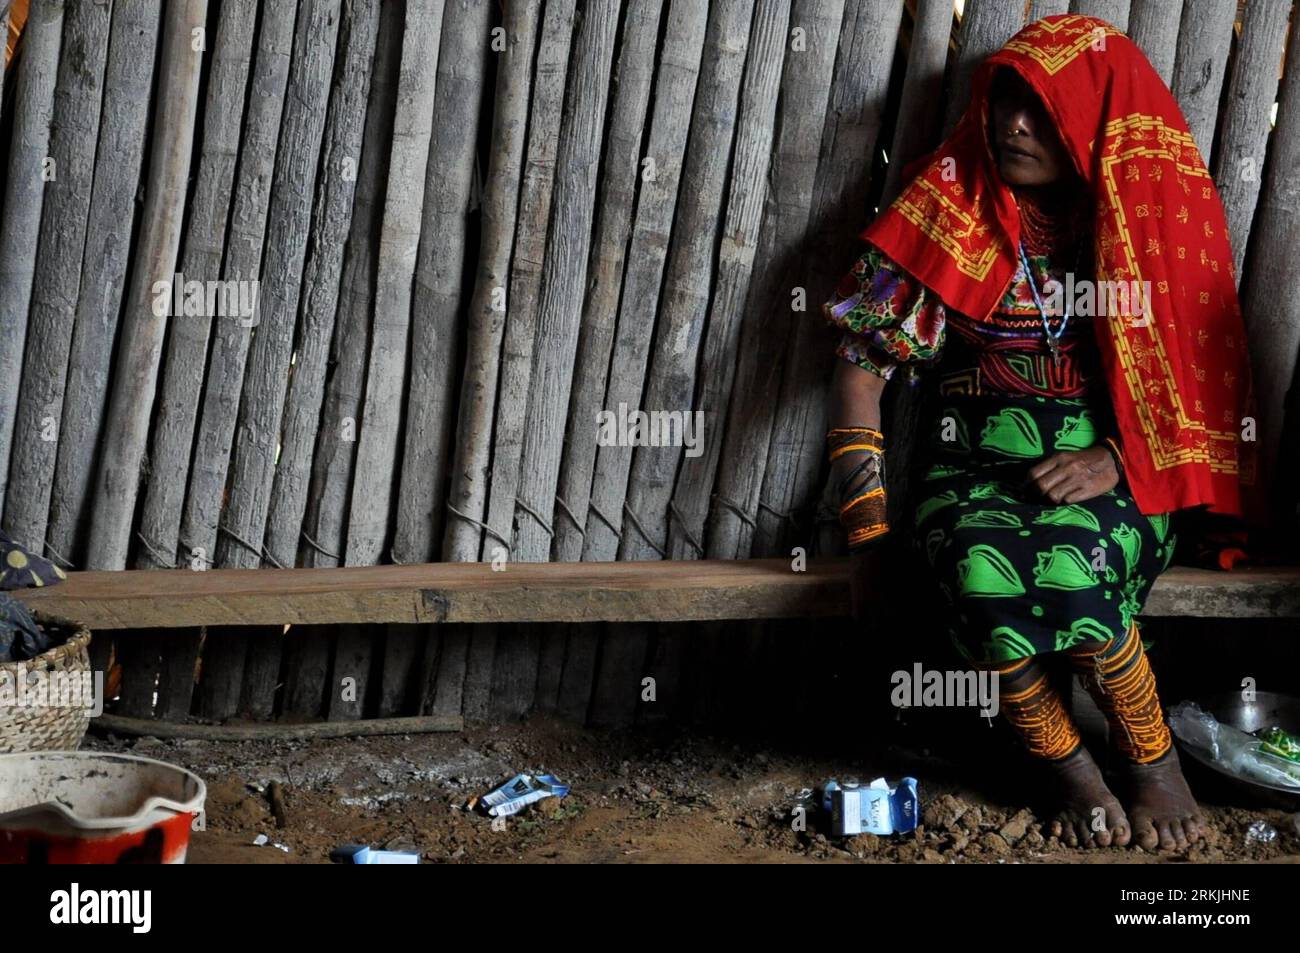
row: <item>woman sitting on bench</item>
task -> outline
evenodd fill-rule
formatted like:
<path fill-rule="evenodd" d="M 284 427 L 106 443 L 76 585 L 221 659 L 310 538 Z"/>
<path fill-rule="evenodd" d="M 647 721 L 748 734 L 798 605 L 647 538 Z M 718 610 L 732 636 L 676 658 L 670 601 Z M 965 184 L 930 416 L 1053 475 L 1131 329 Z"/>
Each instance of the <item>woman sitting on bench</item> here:
<path fill-rule="evenodd" d="M 1245 343 L 1224 216 L 1218 194 L 1172 95 L 1135 44 L 1101 20 L 1058 15 L 1027 26 L 976 71 L 971 103 L 955 131 L 864 234 L 870 245 L 825 307 L 825 315 L 844 330 L 833 387 L 829 449 L 851 551 L 862 555 L 887 529 L 879 394 L 900 366 L 931 365 L 936 408 L 911 530 L 945 597 L 953 644 L 971 665 L 1000 672 L 1000 708 L 1026 746 L 1061 783 L 1061 807 L 1047 831 L 1071 846 L 1139 844 L 1146 849 L 1183 847 L 1203 836 L 1197 806 L 1181 773 L 1135 618 L 1173 551 L 1169 513 L 1201 505 L 1219 513 L 1239 514 L 1239 436 L 1248 386 Z M 1040 662 L 1040 656 L 1068 658 L 1103 711 L 1131 784 L 1125 808 L 1111 792 Z M 870 572 L 870 561 L 855 558 L 855 572 Z"/>

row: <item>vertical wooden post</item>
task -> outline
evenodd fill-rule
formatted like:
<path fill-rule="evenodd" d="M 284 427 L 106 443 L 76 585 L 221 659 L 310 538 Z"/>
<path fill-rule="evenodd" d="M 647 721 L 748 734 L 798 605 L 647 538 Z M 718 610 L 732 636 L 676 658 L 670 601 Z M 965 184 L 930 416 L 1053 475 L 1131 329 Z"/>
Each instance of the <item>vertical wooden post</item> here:
<path fill-rule="evenodd" d="M 544 284 L 538 313 L 528 413 L 532 425 L 523 434 L 519 495 L 526 505 L 519 512 L 514 557 L 524 561 L 546 561 L 550 555 L 556 509 L 555 499 L 566 430 L 595 429 L 595 419 L 577 420 L 567 417 L 591 243 L 591 230 L 611 69 L 620 3 L 612 2 L 593 6 L 581 22 L 571 63 L 571 80 L 558 145 L 552 214 L 543 263 Z"/>
<path fill-rule="evenodd" d="M 1232 41 L 1237 5 L 1213 0 L 1185 0 L 1178 38 L 1172 90 L 1178 100 L 1191 131 L 1207 164 L 1210 164 L 1223 79 Z"/>
<path fill-rule="evenodd" d="M 24 49 L 18 71 L 5 198 L 0 224 L 0 360 L 0 405 L 7 410 L 0 417 L 0 509 L 4 508 L 14 432 L 13 409 L 18 401 L 46 182 L 48 152 L 64 12 L 64 0 L 33 0 L 24 32 Z"/>
<path fill-rule="evenodd" d="M 1276 97 L 1287 23 L 1292 6 L 1289 0 L 1254 0 L 1246 6 L 1241 35 L 1230 80 L 1219 148 L 1214 160 L 1214 175 L 1223 205 L 1232 246 L 1235 277 L 1239 284 L 1248 239 L 1262 180 L 1273 106 Z"/>
<path fill-rule="evenodd" d="M 574 0 L 551 0 L 546 5 L 536 65 L 532 104 L 528 116 L 528 151 L 523 174 L 514 254 L 511 269 L 492 450 L 492 471 L 486 523 L 509 541 L 505 549 L 514 557 L 514 521 L 519 490 L 523 438 L 529 423 L 528 399 L 537 334 L 536 334 L 562 109 L 574 19 Z M 485 541 L 484 556 L 492 556 L 495 544 Z M 545 426 L 542 420 L 532 420 L 533 426 Z"/>
<path fill-rule="evenodd" d="M 62 50 L 53 98 L 55 114 L 49 145 L 50 179 L 47 183 L 28 318 L 26 352 L 16 410 L 10 406 L 4 413 L 14 415 L 13 444 L 3 522 L 5 533 L 41 551 L 46 533 L 69 356 L 85 245 L 109 34 L 110 6 L 73 3 L 64 16 Z"/>
<path fill-rule="evenodd" d="M 767 203 L 741 336 L 739 364 L 728 417 L 707 544 L 709 558 L 744 558 L 749 552 L 788 341 L 796 323 L 812 319 L 805 313 L 792 311 L 793 293 L 800 281 L 811 233 L 808 225 L 820 147 L 845 3 L 797 0 L 792 12 L 791 27 L 804 30 L 805 50 L 786 57 L 779 105 L 777 138 Z M 952 20 L 947 0 L 934 0 L 927 5 L 941 8 L 946 24 Z M 943 34 L 942 47 L 946 52 L 947 34 Z"/>
<path fill-rule="evenodd" d="M 789 0 L 757 0 L 750 43 L 741 91 L 734 152 L 718 265 L 699 370 L 695 412 L 704 416 L 697 455 L 683 454 L 673 493 L 667 545 L 671 558 L 699 558 L 705 555 L 704 531 L 723 443 L 723 431 L 731 402 L 741 324 L 754 277 L 754 263 L 769 184 L 777 99 L 787 45 L 791 10 Z M 659 641 L 662 647 L 675 640 L 682 627 L 675 627 Z M 660 652 L 662 662 L 669 661 L 673 652 Z"/>
<path fill-rule="evenodd" d="M 279 131 L 290 62 L 296 9 L 292 3 L 264 3 L 252 71 L 222 275 L 225 282 L 253 282 L 259 279 Z M 179 559 L 214 561 L 219 525 L 253 322 L 227 319 L 215 323 L 187 493 L 179 536 Z M 259 320 L 260 300 L 256 304 L 252 321 Z M 226 645 L 229 639 L 214 640 Z"/>
<path fill-rule="evenodd" d="M 706 39 L 699 88 L 692 113 L 691 131 L 659 313 L 644 400 L 647 412 L 676 411 L 684 420 L 693 404 L 697 355 L 708 311 L 715 251 L 737 116 L 737 104 L 754 9 L 753 0 L 728 0 L 713 7 Z M 670 501 L 683 447 L 643 445 L 636 448 L 630 473 L 626 507 L 633 518 L 623 537 L 618 555 L 624 559 L 663 558 L 667 552 Z M 726 253 L 741 252 L 733 245 Z"/>
<path fill-rule="evenodd" d="M 184 279 L 205 282 L 219 279 L 238 150 L 231 145 L 239 140 L 257 16 L 257 0 L 236 0 L 222 4 L 209 72 L 201 151 L 180 266 Z M 170 325 L 157 415 L 153 427 L 153 444 L 139 532 L 144 544 L 137 554 L 137 568 L 174 568 L 179 562 L 177 543 L 211 327 L 215 321 L 232 320 L 213 316 L 182 316 Z"/>
<path fill-rule="evenodd" d="M 341 281 L 358 188 L 366 170 L 362 168 L 363 141 L 380 18 L 380 0 L 348 0 L 343 5 L 338 37 L 340 67 L 335 70 L 323 137 L 324 142 L 301 291 L 301 314 L 280 439 L 280 451 L 269 501 L 264 544 L 268 555 L 285 566 L 297 563 L 312 468 L 312 454 L 317 442 L 331 343 L 335 333 Z"/>
<path fill-rule="evenodd" d="M 689 126 L 691 106 L 695 98 L 706 31 L 706 12 L 701 4 L 674 0 L 669 11 L 656 80 L 650 133 L 642 166 L 642 180 L 628 255 L 611 365 L 617 372 L 610 375 L 603 409 L 615 414 L 638 410 L 654 329 L 654 321 L 673 222 Z M 616 559 L 624 525 L 623 511 L 634 448 L 617 444 L 599 446 L 594 467 L 582 559 L 590 562 Z"/>
<path fill-rule="evenodd" d="M 795 528 L 794 516 L 816 502 L 824 456 L 826 389 L 834 356 L 833 336 L 820 316 L 820 305 L 852 257 L 855 237 L 865 220 L 870 157 L 876 146 L 892 60 L 892 39 L 896 34 L 902 12 L 892 3 L 870 3 L 846 8 L 827 121 L 822 140 L 811 229 L 818 239 L 806 255 L 809 266 L 804 278 L 807 313 L 797 316 L 783 377 L 766 465 L 755 534 L 756 554 L 785 553 Z M 967 26 L 980 8 L 973 5 L 967 8 Z"/>
<path fill-rule="evenodd" d="M 1129 20 L 1128 35 L 1143 51 L 1164 82 L 1168 85 L 1172 83 L 1183 0 L 1133 0 Z"/>
<path fill-rule="evenodd" d="M 295 478 L 286 471 L 273 487 L 272 534 L 282 519 L 284 528 L 274 551 L 288 551 L 290 534 L 301 535 L 301 563 L 307 567 L 336 566 L 342 563 L 357 427 L 361 414 L 374 288 L 375 252 L 381 220 L 381 193 L 389 162 L 405 11 L 404 1 L 378 3 L 378 26 L 347 240 L 340 272 L 334 328 L 311 469 L 311 482 L 300 521 L 290 517 Z M 290 663 L 286 666 L 282 710 L 298 716 L 314 717 L 327 711 L 329 702 L 340 690 L 330 679 L 335 641 L 347 637 L 334 626 L 297 626 L 287 634 Z M 328 312 L 328 281 L 312 287 L 320 288 L 320 306 Z M 312 309 L 318 296 L 304 294 L 304 302 Z M 317 259 L 308 261 L 309 277 Z M 351 56 L 350 46 L 344 68 L 346 73 Z M 329 274 L 322 260 L 321 277 Z M 291 411 L 296 390 L 290 389 Z"/>
<path fill-rule="evenodd" d="M 156 105 L 153 142 L 141 231 L 134 252 L 135 261 L 125 305 L 123 333 L 104 432 L 101 461 L 95 484 L 93 519 L 87 553 L 87 566 L 99 569 L 125 568 L 166 323 L 154 311 L 155 282 L 169 281 L 175 270 L 193 142 L 203 52 L 201 40 L 207 9 L 206 0 L 186 0 L 168 6 L 163 23 L 163 42 L 160 63 L 160 92 Z"/>
<path fill-rule="evenodd" d="M 1130 14 L 1130 0 L 1071 0 L 1069 12 L 1095 17 L 1107 22 L 1122 32 L 1126 32 L 1129 26 Z"/>
<path fill-rule="evenodd" d="M 522 176 L 539 0 L 522 0 L 507 5 L 499 39 L 501 47 L 492 46 L 498 61 L 489 164 L 483 193 L 482 230 L 473 294 L 469 306 L 467 352 L 458 409 L 457 444 L 448 501 L 449 517 L 442 547 L 445 561 L 478 561 L 484 536 L 480 525 L 485 513 L 502 342 L 505 326 L 506 294 Z"/>
<path fill-rule="evenodd" d="M 161 4 L 116 4 L 112 14 L 94 178 L 68 369 L 47 534 L 50 550 L 81 566 L 90 525 L 93 488 L 110 385 L 110 374 L 131 250 L 157 52 Z"/>
<path fill-rule="evenodd" d="M 392 512 L 391 498 L 400 457 L 401 405 L 405 384 L 414 276 L 429 159 L 444 8 L 442 0 L 412 0 L 407 6 L 385 206 L 380 236 L 370 354 L 349 515 L 346 564 L 365 565 L 380 562 L 388 542 Z M 346 626 L 339 632 L 328 712 L 331 719 L 360 717 L 364 713 L 372 655 L 372 632 Z M 353 700 L 341 697 L 337 689 L 342 677 L 353 677 L 360 686 Z"/>
<path fill-rule="evenodd" d="M 1293 386 L 1300 343 L 1300 271 L 1295 266 L 1293 250 L 1300 246 L 1300 184 L 1294 172 L 1300 165 L 1300 64 L 1293 60 L 1288 65 L 1280 90 L 1277 122 L 1270 143 L 1268 164 L 1252 231 L 1249 271 L 1242 289 L 1243 311 L 1252 362 L 1259 442 L 1258 463 L 1261 482 L 1276 481 L 1286 409 L 1296 405 L 1287 398 Z M 1287 49 L 1300 51 L 1300 16 L 1292 16 Z M 1286 490 L 1287 504 L 1294 505 L 1294 490 Z"/>
<path fill-rule="evenodd" d="M 412 304 L 410 383 L 406 396 L 406 421 L 392 558 L 397 563 L 426 562 L 434 559 L 442 537 L 451 435 L 456 421 L 455 392 L 464 307 L 462 287 L 471 212 L 476 203 L 478 130 L 488 63 L 490 6 L 468 0 L 452 0 L 444 10 L 429 159 L 424 185 L 425 195 L 414 281 L 417 291 Z M 379 716 L 400 714 L 407 699 L 424 697 L 438 657 L 439 626 L 389 626 L 385 641 Z M 415 686 L 422 657 L 430 664 L 423 685 Z"/>
<path fill-rule="evenodd" d="M 228 317 L 215 322 L 188 486 L 178 539 L 179 559 L 199 564 L 215 562 L 221 516 L 253 325 L 261 319 L 260 277 L 282 114 L 292 54 L 296 9 L 294 4 L 264 4 L 252 71 L 222 275 L 226 282 L 260 283 L 252 320 Z M 228 718 L 239 709 L 248 648 L 248 630 L 215 628 L 206 632 L 198 700 L 199 714 L 212 719 Z"/>
<path fill-rule="evenodd" d="M 347 565 L 367 565 L 381 561 L 390 538 L 391 502 L 399 460 L 400 428 L 411 316 L 412 282 L 415 270 L 431 134 L 444 0 L 410 0 L 407 7 L 392 148 L 378 257 L 369 364 L 354 472 L 346 551 Z"/>

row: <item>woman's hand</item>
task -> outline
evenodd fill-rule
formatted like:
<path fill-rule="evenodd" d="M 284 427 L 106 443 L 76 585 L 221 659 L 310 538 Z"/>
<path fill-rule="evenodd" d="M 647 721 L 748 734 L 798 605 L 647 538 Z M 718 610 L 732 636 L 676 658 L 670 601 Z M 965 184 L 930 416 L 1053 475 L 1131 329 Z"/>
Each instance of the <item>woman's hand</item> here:
<path fill-rule="evenodd" d="M 1119 474 L 1110 451 L 1105 446 L 1096 446 L 1080 451 L 1063 451 L 1048 457 L 1029 470 L 1027 484 L 1056 504 L 1069 504 L 1089 500 L 1114 488 L 1119 483 Z"/>

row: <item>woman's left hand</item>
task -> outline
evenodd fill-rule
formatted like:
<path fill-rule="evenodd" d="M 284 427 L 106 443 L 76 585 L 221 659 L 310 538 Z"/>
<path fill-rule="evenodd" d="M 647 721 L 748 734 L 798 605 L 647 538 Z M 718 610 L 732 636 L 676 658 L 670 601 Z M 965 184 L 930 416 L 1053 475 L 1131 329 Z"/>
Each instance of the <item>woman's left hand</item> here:
<path fill-rule="evenodd" d="M 1103 446 L 1096 446 L 1080 451 L 1063 451 L 1048 457 L 1029 470 L 1027 483 L 1035 488 L 1046 498 L 1057 504 L 1077 503 L 1094 498 L 1114 488 L 1119 483 L 1119 475 L 1112 454 Z"/>

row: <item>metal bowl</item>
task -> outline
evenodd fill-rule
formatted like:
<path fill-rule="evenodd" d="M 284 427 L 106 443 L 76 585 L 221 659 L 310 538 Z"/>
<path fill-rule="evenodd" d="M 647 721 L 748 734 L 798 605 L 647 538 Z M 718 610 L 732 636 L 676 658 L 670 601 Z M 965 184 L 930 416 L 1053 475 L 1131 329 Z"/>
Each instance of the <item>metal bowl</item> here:
<path fill-rule="evenodd" d="M 1300 697 L 1270 692 L 1256 692 L 1253 700 L 1247 701 L 1238 690 L 1198 700 L 1202 709 L 1210 713 L 1220 722 L 1250 733 L 1262 728 L 1277 726 L 1291 733 L 1300 732 Z M 1252 800 L 1289 810 L 1300 810 L 1300 789 L 1248 779 L 1232 773 L 1197 750 L 1184 743 L 1174 735 L 1182 752 L 1226 781 L 1225 787 L 1237 795 L 1246 795 Z"/>

